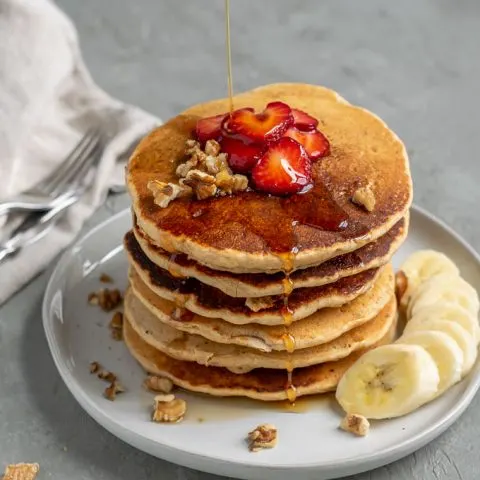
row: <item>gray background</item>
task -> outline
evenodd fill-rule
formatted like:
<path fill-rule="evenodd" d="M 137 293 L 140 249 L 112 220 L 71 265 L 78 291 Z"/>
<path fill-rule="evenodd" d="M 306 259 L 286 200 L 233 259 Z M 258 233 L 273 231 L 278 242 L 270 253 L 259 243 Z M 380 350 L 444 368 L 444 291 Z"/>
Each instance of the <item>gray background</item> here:
<path fill-rule="evenodd" d="M 480 178 L 480 51 L 480 2 L 473 0 L 405 0 L 398 2 L 375 0 L 337 0 L 333 1 L 295 0 L 232 0 L 234 86 L 237 91 L 271 82 L 294 81 L 317 83 L 333 87 L 350 101 L 361 104 L 381 115 L 407 143 L 412 163 L 416 202 L 449 223 L 478 249 L 480 245 L 480 194 L 476 184 Z M 0 309 L 0 467 L 13 461 L 40 461 L 42 468 L 40 479 L 130 480 L 157 479 L 168 480 L 213 480 L 217 477 L 188 470 L 154 459 L 124 444 L 95 424 L 80 408 L 61 382 L 48 352 L 40 321 L 40 304 L 47 277 L 44 273 Z M 86 61 L 96 81 L 114 96 L 136 104 L 165 119 L 194 103 L 226 94 L 224 47 L 223 1 L 219 0 L 59 0 L 59 4 L 76 21 Z M 476 479 L 480 468 L 479 442 L 480 400 L 478 396 L 461 419 L 440 438 L 412 456 L 372 472 L 353 477 L 357 480 L 417 479 L 434 480 Z M 86 229 L 129 203 L 125 195 L 111 198 L 89 223 Z"/>

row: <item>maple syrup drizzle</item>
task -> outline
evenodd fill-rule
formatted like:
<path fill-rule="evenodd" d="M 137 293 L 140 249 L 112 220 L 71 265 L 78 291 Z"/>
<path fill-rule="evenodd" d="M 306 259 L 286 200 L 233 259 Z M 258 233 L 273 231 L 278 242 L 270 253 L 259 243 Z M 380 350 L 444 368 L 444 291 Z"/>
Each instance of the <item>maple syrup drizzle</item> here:
<path fill-rule="evenodd" d="M 226 48 L 227 70 L 227 78 L 229 101 L 229 106 L 230 116 L 233 112 L 233 83 L 232 72 L 231 51 L 230 28 L 230 0 L 225 0 L 225 9 L 226 31 Z"/>
<path fill-rule="evenodd" d="M 293 355 L 296 345 L 294 335 L 291 334 L 289 328 L 293 321 L 293 313 L 289 307 L 289 297 L 293 290 L 293 282 L 290 277 L 290 274 L 294 267 L 294 263 L 296 250 L 294 247 L 290 252 L 278 254 L 282 262 L 282 264 L 285 277 L 282 282 L 284 297 L 284 305 L 281 310 L 285 331 L 281 337 L 288 355 L 286 370 L 287 370 L 286 395 L 289 402 L 292 406 L 294 404 L 297 396 L 296 388 L 293 383 Z"/>
<path fill-rule="evenodd" d="M 175 253 L 170 255 L 168 263 L 168 268 L 167 268 L 170 275 L 175 278 L 185 278 L 185 276 L 180 273 L 177 268 L 175 264 L 175 261 L 178 254 L 175 254 Z"/>

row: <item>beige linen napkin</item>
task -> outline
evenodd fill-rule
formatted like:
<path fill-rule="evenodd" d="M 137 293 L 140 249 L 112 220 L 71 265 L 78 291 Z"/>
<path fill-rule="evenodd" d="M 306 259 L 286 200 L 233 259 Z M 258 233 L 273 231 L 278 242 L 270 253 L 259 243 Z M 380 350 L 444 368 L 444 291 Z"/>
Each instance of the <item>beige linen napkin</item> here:
<path fill-rule="evenodd" d="M 94 183 L 79 203 L 72 207 L 47 237 L 0 266 L 0 303 L 2 303 L 51 262 L 75 237 L 85 220 L 104 200 L 109 187 L 123 181 L 123 165 L 116 160 L 143 135 L 157 124 L 159 120 L 135 107 L 124 104 L 110 97 L 94 83 L 83 63 L 74 26 L 64 14 L 49 0 L 0 0 L 0 176 L 2 183 L 0 198 L 4 198 L 28 188 L 56 168 L 69 151 L 79 140 L 90 125 L 100 122 L 110 138 L 102 158 Z"/>

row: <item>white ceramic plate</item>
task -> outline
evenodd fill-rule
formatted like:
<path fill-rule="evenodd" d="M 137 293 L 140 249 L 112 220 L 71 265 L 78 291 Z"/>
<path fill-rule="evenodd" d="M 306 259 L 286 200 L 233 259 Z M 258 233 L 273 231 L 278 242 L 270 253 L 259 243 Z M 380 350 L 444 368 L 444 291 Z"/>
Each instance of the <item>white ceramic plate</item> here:
<path fill-rule="evenodd" d="M 392 462 L 420 448 L 445 431 L 462 413 L 475 395 L 480 383 L 480 368 L 478 363 L 468 377 L 437 400 L 403 418 L 373 423 L 369 436 L 364 439 L 359 439 L 339 430 L 340 413 L 332 400 L 310 400 L 305 412 L 295 413 L 249 400 L 216 398 L 182 392 L 177 395 L 186 399 L 188 406 L 187 416 L 181 424 L 161 425 L 149 421 L 153 395 L 140 388 L 145 374 L 128 353 L 123 343 L 112 341 L 107 325 L 111 316 L 87 304 L 87 294 L 100 288 L 99 275 L 105 272 L 114 278 L 116 286 L 124 290 L 127 279 L 127 264 L 121 245 L 124 233 L 131 227 L 130 211 L 123 211 L 93 230 L 65 254 L 52 275 L 46 291 L 43 307 L 44 328 L 55 363 L 64 381 L 81 406 L 100 424 L 116 436 L 135 447 L 163 459 L 203 471 L 246 479 L 273 479 L 278 480 L 329 479 L 361 472 Z M 396 266 L 413 251 L 424 248 L 433 248 L 444 252 L 458 264 L 464 277 L 480 291 L 480 259 L 474 250 L 445 225 L 420 209 L 414 208 L 411 215 L 410 233 L 406 242 L 394 259 Z M 248 431 L 263 422 L 274 423 L 279 431 L 279 442 L 275 449 L 254 453 L 247 451 L 245 437 Z M 112 403 L 101 395 L 106 385 L 88 372 L 90 361 L 98 361 L 106 368 L 116 373 L 128 391 Z"/>

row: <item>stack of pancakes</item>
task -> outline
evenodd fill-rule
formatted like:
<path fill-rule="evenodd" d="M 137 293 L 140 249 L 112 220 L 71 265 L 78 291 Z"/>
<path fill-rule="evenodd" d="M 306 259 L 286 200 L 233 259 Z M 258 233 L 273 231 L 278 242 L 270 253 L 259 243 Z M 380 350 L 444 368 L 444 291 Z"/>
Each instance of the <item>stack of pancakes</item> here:
<path fill-rule="evenodd" d="M 133 228 L 124 238 L 129 262 L 129 287 L 125 299 L 124 339 L 131 353 L 148 372 L 170 378 L 176 384 L 189 390 L 224 396 L 241 395 L 264 400 L 278 400 L 333 390 L 345 370 L 367 349 L 392 340 L 397 313 L 391 257 L 405 239 L 408 229 L 408 211 L 413 195 L 407 156 L 403 144 L 379 118 L 361 108 L 352 106 L 332 91 L 321 87 L 296 84 L 278 84 L 260 88 L 235 97 L 235 108 L 252 107 L 259 111 L 270 101 L 280 100 L 319 119 L 321 129 L 330 140 L 331 154 L 314 164 L 313 171 L 316 187 L 309 193 L 285 198 L 266 195 L 253 191 L 198 201 L 192 198 L 176 199 L 165 208 L 157 206 L 147 185 L 149 181 L 176 182 L 175 168 L 184 158 L 185 141 L 191 138 L 198 118 L 219 114 L 228 111 L 228 100 L 219 100 L 193 107 L 149 134 L 138 146 L 128 165 L 127 182 L 133 205 Z M 355 191 L 367 183 L 374 193 L 375 207 L 371 212 L 351 201 Z"/>

